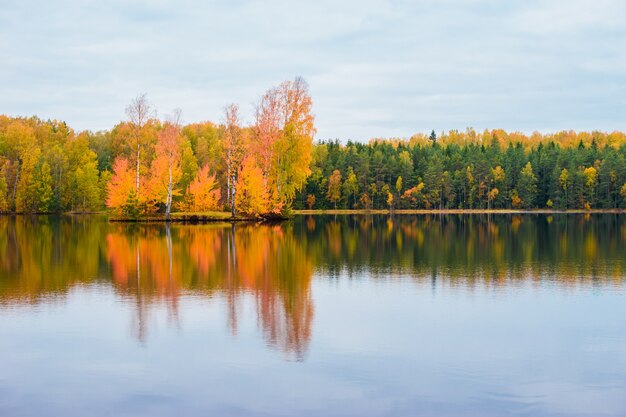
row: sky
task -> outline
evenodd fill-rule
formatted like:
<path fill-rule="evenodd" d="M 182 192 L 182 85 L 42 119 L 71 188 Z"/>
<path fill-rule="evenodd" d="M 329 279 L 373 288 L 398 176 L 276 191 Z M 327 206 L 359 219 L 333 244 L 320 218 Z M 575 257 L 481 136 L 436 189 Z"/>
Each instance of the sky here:
<path fill-rule="evenodd" d="M 231 102 L 239 103 L 244 121 L 252 123 L 254 104 L 267 89 L 300 75 L 308 81 L 316 115 L 317 139 L 367 140 L 373 137 L 407 137 L 419 132 L 496 128 L 529 133 L 568 130 L 626 130 L 626 0 L 425 0 L 421 1 L 369 0 L 264 1 L 66 0 L 0 0 L 0 114 L 64 120 L 76 130 L 107 130 L 126 117 L 123 110 L 134 97 L 145 92 L 162 117 L 180 107 L 184 122 L 223 121 L 223 108 Z"/>

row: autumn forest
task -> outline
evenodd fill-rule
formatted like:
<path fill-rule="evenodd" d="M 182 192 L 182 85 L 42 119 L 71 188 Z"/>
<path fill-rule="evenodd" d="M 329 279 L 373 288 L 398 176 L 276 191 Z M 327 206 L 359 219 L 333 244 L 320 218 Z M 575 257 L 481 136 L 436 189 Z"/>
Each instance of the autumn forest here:
<path fill-rule="evenodd" d="M 243 122 L 237 104 L 226 105 L 221 122 L 183 124 L 180 110 L 161 120 L 146 95 L 139 95 L 126 107 L 126 119 L 107 131 L 75 131 L 62 121 L 0 116 L 0 213 L 94 212 L 106 209 L 116 216 L 135 218 L 148 215 L 163 215 L 167 220 L 173 212 L 230 212 L 232 216 L 258 217 L 283 214 L 295 209 L 591 209 L 626 208 L 626 135 L 622 132 L 564 132 L 528 135 L 497 130 L 477 132 L 472 129 L 415 135 L 408 139 L 371 139 L 369 143 L 330 141 L 314 142 L 315 130 L 312 99 L 305 80 L 298 78 L 282 83 L 263 94 L 254 108 L 254 120 L 249 125 Z"/>

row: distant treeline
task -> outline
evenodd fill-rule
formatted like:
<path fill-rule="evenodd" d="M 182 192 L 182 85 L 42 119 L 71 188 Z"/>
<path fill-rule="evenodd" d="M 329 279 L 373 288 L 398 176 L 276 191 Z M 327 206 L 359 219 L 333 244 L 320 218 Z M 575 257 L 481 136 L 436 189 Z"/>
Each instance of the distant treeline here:
<path fill-rule="evenodd" d="M 367 144 L 352 142 L 342 144 L 337 141 L 322 142 L 315 145 L 311 168 L 312 172 L 303 191 L 298 195 L 296 208 L 380 209 L 384 208 L 413 209 L 518 209 L 545 208 L 564 209 L 615 208 L 626 207 L 626 133 L 580 132 L 567 131 L 544 135 L 537 133 L 530 136 L 498 130 L 479 132 L 469 129 L 464 132 L 453 131 L 437 136 L 434 131 L 429 135 L 415 135 L 410 140 L 374 139 Z"/>
<path fill-rule="evenodd" d="M 459 208 L 463 209 L 536 208 L 574 209 L 626 207 L 626 135 L 622 132 L 566 132 L 526 135 L 495 130 L 478 133 L 472 130 L 415 136 L 409 139 L 373 139 L 368 143 L 329 141 L 312 143 L 315 130 L 308 87 L 301 78 L 269 89 L 256 105 L 254 122 L 246 127 L 240 123 L 237 105 L 226 106 L 222 124 L 207 122 L 181 125 L 179 115 L 163 121 L 156 118 L 144 95 L 136 98 L 127 109 L 128 120 L 119 123 L 110 131 L 76 133 L 63 122 L 0 116 L 0 212 L 50 212 L 110 210 L 121 215 L 132 216 L 155 212 L 227 210 L 252 215 L 275 213 L 293 208 L 420 209 Z"/>

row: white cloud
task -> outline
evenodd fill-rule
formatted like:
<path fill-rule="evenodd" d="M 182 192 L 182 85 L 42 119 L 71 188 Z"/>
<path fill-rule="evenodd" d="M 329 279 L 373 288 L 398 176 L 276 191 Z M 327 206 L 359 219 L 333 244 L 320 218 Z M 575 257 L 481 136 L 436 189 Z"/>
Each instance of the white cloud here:
<path fill-rule="evenodd" d="M 318 138 L 365 139 L 375 136 L 408 136 L 417 131 L 501 127 L 513 130 L 626 129 L 626 75 L 626 29 L 621 21 L 626 12 L 626 4 L 620 1 L 547 0 L 504 2 L 492 0 L 364 1 L 178 1 L 119 0 L 108 2 L 72 0 L 46 1 L 6 0 L 0 12 L 0 113 L 31 115 L 63 119 L 78 129 L 107 129 L 124 117 L 124 105 L 139 92 L 147 92 L 163 114 L 181 106 L 186 121 L 219 120 L 225 103 L 239 102 L 248 122 L 252 117 L 252 104 L 267 87 L 299 74 L 309 81 L 317 115 Z"/>

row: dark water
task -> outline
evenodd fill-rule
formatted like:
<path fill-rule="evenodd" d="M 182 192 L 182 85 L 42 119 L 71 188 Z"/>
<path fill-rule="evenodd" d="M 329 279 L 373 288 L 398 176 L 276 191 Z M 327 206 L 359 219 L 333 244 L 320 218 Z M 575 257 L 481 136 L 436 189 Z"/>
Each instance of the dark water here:
<path fill-rule="evenodd" d="M 182 226 L 109 224 L 100 218 L 0 218 L 0 416 L 509 416 L 625 416 L 626 408 L 626 219 L 618 216 L 501 216 L 489 218 L 477 216 L 385 217 L 300 217 L 290 223 L 272 226 Z"/>

